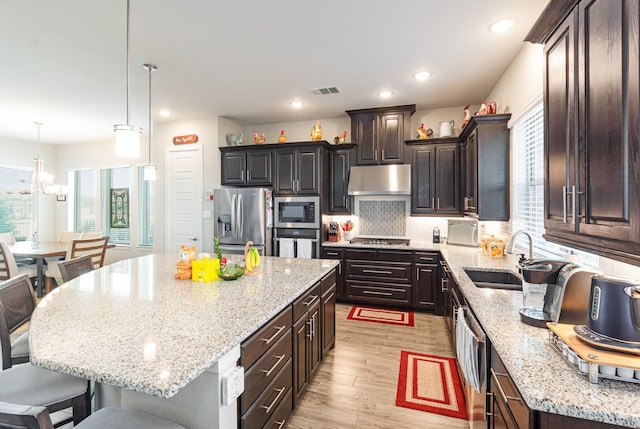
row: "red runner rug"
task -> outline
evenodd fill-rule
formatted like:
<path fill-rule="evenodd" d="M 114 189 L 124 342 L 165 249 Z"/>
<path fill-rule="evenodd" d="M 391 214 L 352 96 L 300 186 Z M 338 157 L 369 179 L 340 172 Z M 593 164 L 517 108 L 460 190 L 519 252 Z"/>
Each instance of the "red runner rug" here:
<path fill-rule="evenodd" d="M 401 358 L 396 401 L 395 405 L 467 420 L 467 414 L 463 390 L 458 373 L 455 359 L 451 358 L 427 355 L 405 351 L 401 351 Z"/>
<path fill-rule="evenodd" d="M 390 310 L 386 309 L 365 307 L 353 306 L 347 318 L 346 319 L 398 325 L 409 326 L 414 326 L 414 314 L 412 311 Z"/>

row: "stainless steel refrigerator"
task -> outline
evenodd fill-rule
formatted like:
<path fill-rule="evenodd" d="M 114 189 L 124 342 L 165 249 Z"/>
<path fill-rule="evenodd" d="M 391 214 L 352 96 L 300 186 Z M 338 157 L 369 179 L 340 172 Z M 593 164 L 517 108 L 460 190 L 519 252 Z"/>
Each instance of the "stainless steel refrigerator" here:
<path fill-rule="evenodd" d="M 214 233 L 219 239 L 222 252 L 230 254 L 243 254 L 246 241 L 252 241 L 262 255 L 271 256 L 273 216 L 272 190 L 267 188 L 224 188 L 214 190 Z"/>

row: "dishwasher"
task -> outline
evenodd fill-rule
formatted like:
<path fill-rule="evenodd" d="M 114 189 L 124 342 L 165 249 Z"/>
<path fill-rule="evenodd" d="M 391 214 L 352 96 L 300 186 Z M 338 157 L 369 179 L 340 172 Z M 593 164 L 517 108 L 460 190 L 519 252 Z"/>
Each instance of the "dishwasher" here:
<path fill-rule="evenodd" d="M 455 317 L 455 348 L 459 366 L 461 371 L 470 429 L 486 428 L 486 374 L 487 370 L 486 341 L 486 336 L 477 320 L 468 306 L 458 304 L 454 301 L 454 309 L 457 305 L 457 313 Z"/>

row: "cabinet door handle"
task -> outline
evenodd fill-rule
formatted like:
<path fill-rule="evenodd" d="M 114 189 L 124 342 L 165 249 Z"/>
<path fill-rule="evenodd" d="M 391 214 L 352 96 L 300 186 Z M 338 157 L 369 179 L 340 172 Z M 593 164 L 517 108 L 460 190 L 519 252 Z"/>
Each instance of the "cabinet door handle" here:
<path fill-rule="evenodd" d="M 281 356 L 277 356 L 277 359 L 274 365 L 268 370 L 262 369 L 261 371 L 266 374 L 264 376 L 269 377 L 272 372 L 278 367 L 286 355 L 287 354 L 282 354 Z"/>
<path fill-rule="evenodd" d="M 276 331 L 273 336 L 267 339 L 261 339 L 267 344 L 268 344 L 275 339 L 286 326 L 284 325 L 280 327 L 276 327 Z"/>
<path fill-rule="evenodd" d="M 443 292 L 443 293 L 449 290 L 448 285 L 448 279 L 444 278 L 442 278 L 441 281 L 441 292 Z"/>
<path fill-rule="evenodd" d="M 314 295 L 312 296 L 311 296 L 309 301 L 303 303 L 303 305 L 307 306 L 307 307 L 311 305 L 315 300 L 319 298 L 319 295 Z"/>
<path fill-rule="evenodd" d="M 440 209 L 440 205 L 439 198 L 440 197 L 436 198 L 436 210 L 439 210 Z"/>
<path fill-rule="evenodd" d="M 245 172 L 243 169 L 241 172 L 241 181 L 243 181 L 244 183 L 245 179 Z"/>
<path fill-rule="evenodd" d="M 506 404 L 509 400 L 513 401 L 517 401 L 523 403 L 523 401 L 521 398 L 509 396 L 506 395 L 498 379 L 498 376 L 507 377 L 508 377 L 508 375 L 503 373 L 496 373 L 491 367 L 490 371 L 492 377 L 495 382 L 497 388 L 500 395 L 503 399 Z"/>
<path fill-rule="evenodd" d="M 417 266 L 416 269 L 416 276 L 418 282 L 420 279 L 420 270 Z"/>
<path fill-rule="evenodd" d="M 283 421 L 274 421 L 274 424 L 278 425 L 276 429 L 282 429 L 285 423 L 286 423 L 286 419 L 281 420 Z"/>
<path fill-rule="evenodd" d="M 277 396 L 275 398 L 269 406 L 262 405 L 261 408 L 265 409 L 265 413 L 269 414 L 271 410 L 275 404 L 279 401 L 280 397 L 284 392 L 286 389 L 286 387 L 283 387 L 279 389 L 273 389 L 278 392 Z"/>
<path fill-rule="evenodd" d="M 383 148 L 381 151 L 381 161 L 384 160 L 385 160 L 385 152 Z"/>
<path fill-rule="evenodd" d="M 251 171 L 249 170 L 247 170 L 247 181 L 250 181 L 251 179 Z"/>
<path fill-rule="evenodd" d="M 371 270 L 364 269 L 363 272 L 363 273 L 374 274 L 384 274 L 391 275 L 392 273 L 391 271 L 387 271 Z"/>
<path fill-rule="evenodd" d="M 572 220 L 571 224 L 574 225 L 576 224 L 576 186 L 574 185 L 573 184 L 571 193 L 572 197 Z"/>
<path fill-rule="evenodd" d="M 432 198 L 431 201 L 431 206 L 435 211 L 435 198 Z"/>
<path fill-rule="evenodd" d="M 308 337 L 311 341 L 314 338 L 315 334 L 315 324 L 314 320 L 315 320 L 312 316 L 307 323 L 309 327 L 309 330 Z"/>
<path fill-rule="evenodd" d="M 567 187 L 565 186 L 562 187 L 563 201 L 563 223 L 567 223 Z"/>

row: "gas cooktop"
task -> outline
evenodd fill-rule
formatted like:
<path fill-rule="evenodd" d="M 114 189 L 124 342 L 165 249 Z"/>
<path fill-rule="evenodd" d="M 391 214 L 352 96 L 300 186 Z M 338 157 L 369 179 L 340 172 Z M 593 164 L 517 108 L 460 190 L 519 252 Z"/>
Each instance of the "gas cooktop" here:
<path fill-rule="evenodd" d="M 387 238 L 365 237 L 355 237 L 350 240 L 350 244 L 360 244 L 383 245 L 397 245 L 408 246 L 410 243 L 410 239 L 398 238 Z"/>

